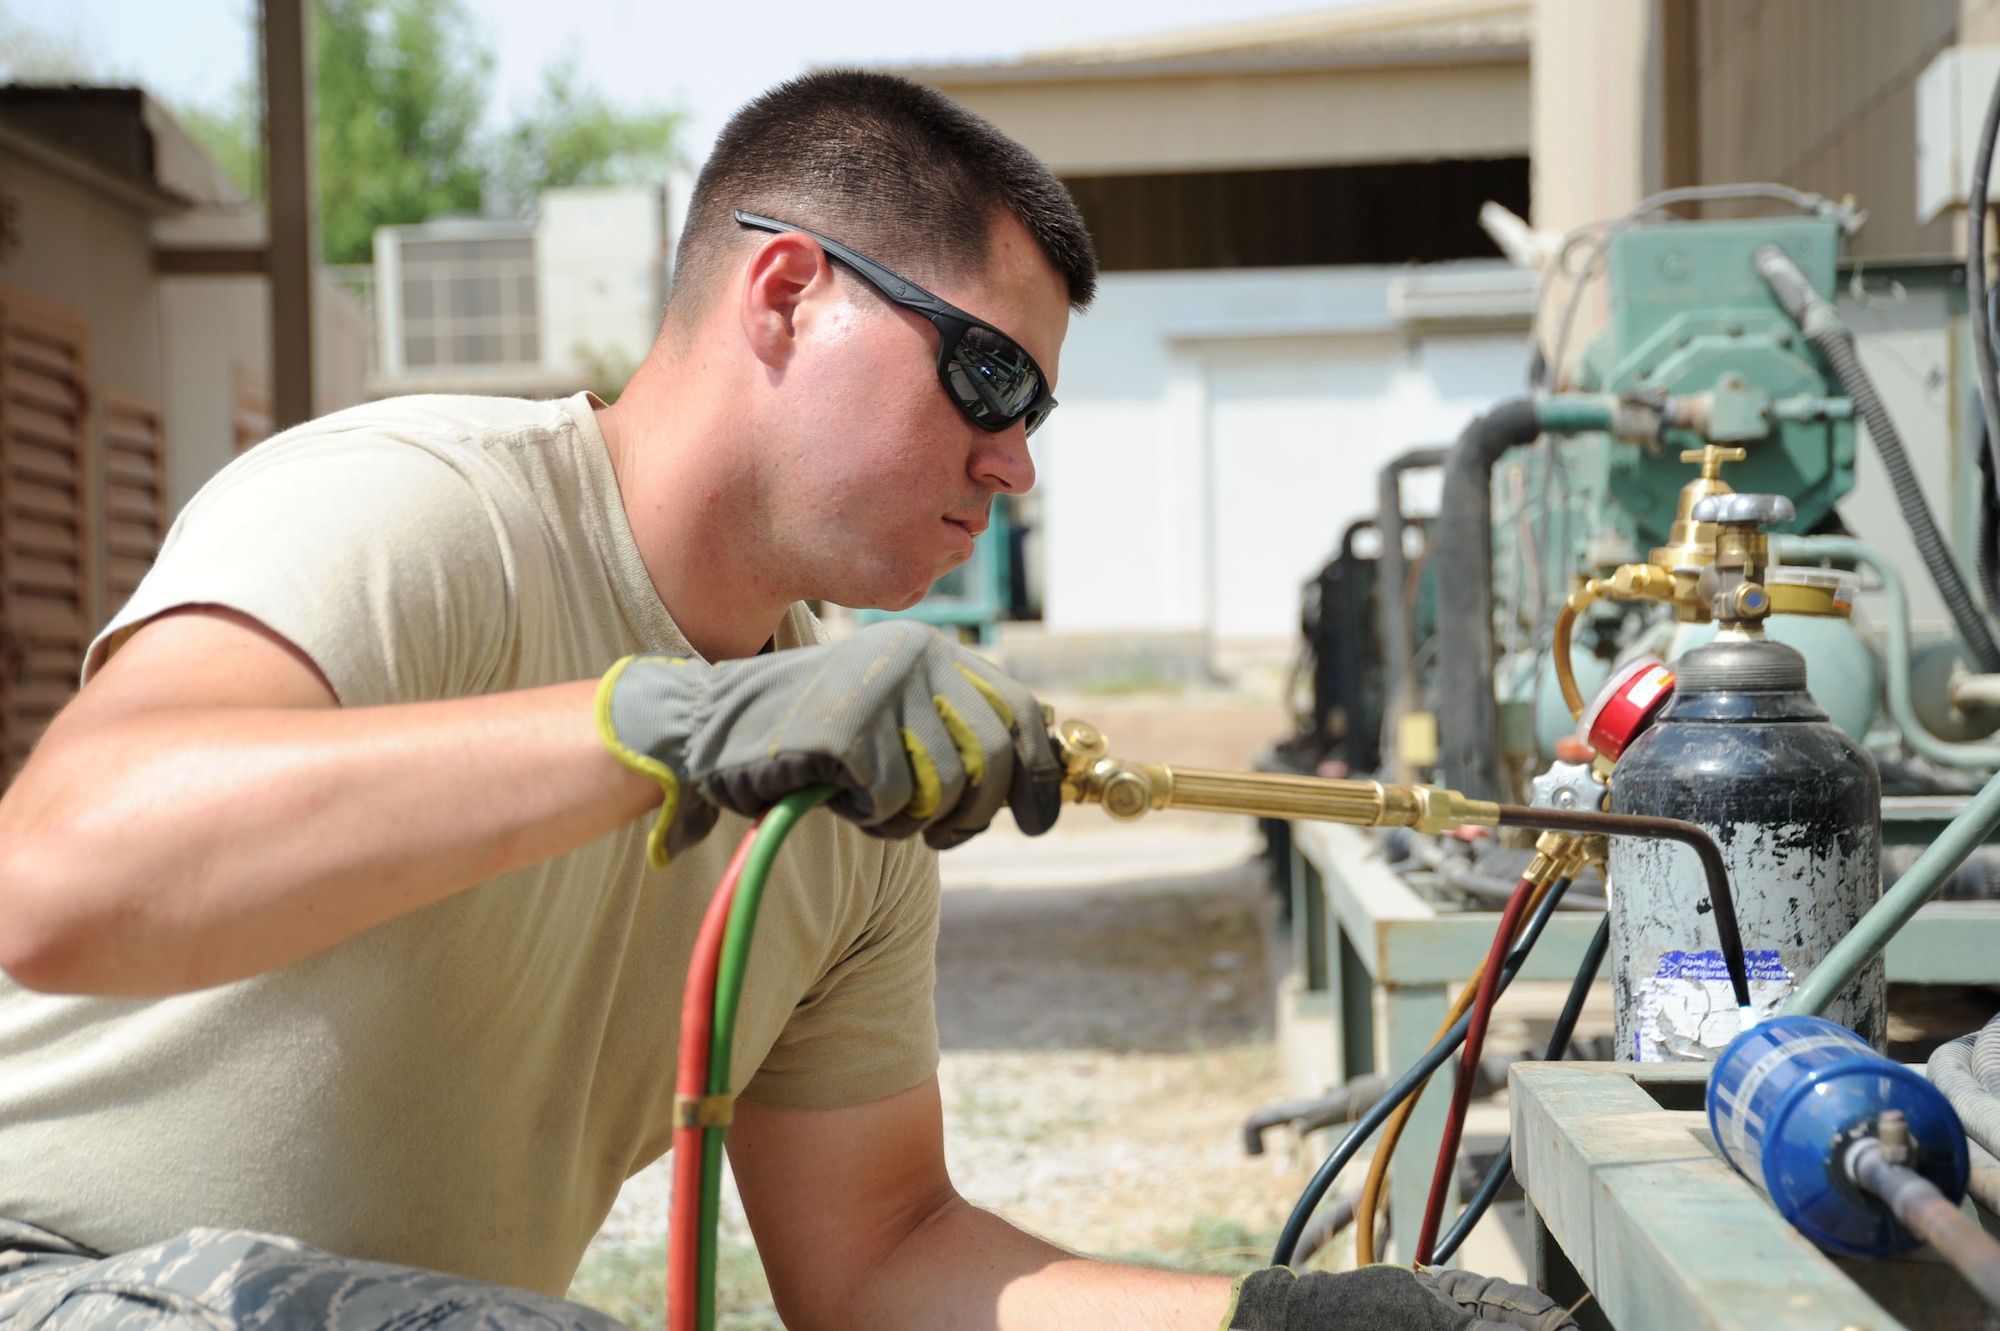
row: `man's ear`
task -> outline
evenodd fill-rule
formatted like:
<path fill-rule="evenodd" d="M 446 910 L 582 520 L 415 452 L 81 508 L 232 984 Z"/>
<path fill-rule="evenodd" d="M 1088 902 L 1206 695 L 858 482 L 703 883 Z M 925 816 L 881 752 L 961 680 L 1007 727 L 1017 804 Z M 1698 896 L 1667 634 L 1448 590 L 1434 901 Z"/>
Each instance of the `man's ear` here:
<path fill-rule="evenodd" d="M 800 305 L 822 285 L 832 281 L 831 263 L 817 243 L 809 237 L 796 232 L 777 235 L 763 242 L 747 261 L 739 312 L 740 322 L 752 350 L 759 360 L 775 370 L 786 366 L 797 344 L 796 314 Z"/>

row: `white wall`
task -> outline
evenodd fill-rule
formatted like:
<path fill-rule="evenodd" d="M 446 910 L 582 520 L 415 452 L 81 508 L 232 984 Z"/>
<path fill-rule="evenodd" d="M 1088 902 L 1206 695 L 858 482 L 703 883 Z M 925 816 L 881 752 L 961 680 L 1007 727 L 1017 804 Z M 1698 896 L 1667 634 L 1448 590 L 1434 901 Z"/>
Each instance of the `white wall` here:
<path fill-rule="evenodd" d="M 1052 633 L 1209 631 L 1220 641 L 1286 640 L 1297 632 L 1300 586 L 1325 560 L 1350 522 L 1374 510 L 1376 472 L 1408 448 L 1449 442 L 1469 418 L 1494 400 L 1523 390 L 1528 348 L 1525 332 L 1400 323 L 1390 313 L 1392 287 L 1411 270 L 1399 268 L 1311 268 L 1105 275 L 1096 307 L 1073 322 L 1058 374 L 1060 409 L 1034 440 L 1044 498 L 1045 622 Z M 1503 265 L 1469 263 L 1438 266 L 1471 274 Z"/>
<path fill-rule="evenodd" d="M 535 238 L 543 365 L 585 376 L 603 375 L 619 383 L 645 356 L 657 334 L 664 297 L 665 205 L 659 188 L 552 189 L 538 196 Z"/>

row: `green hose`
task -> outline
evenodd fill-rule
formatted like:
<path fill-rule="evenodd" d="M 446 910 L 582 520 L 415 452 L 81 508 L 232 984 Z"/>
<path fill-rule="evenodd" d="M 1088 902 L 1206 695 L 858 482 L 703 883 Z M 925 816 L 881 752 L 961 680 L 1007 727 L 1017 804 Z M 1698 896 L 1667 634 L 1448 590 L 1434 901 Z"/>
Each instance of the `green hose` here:
<path fill-rule="evenodd" d="M 711 1096 L 731 1094 L 731 1070 L 735 1027 L 762 895 L 778 850 L 799 819 L 838 792 L 833 785 L 819 785 L 788 796 L 765 815 L 739 881 L 726 926 L 717 975 L 706 1092 Z M 725 1127 L 703 1128 L 697 1283 L 697 1327 L 709 1328 L 714 1326 L 720 1181 L 723 1167 Z"/>

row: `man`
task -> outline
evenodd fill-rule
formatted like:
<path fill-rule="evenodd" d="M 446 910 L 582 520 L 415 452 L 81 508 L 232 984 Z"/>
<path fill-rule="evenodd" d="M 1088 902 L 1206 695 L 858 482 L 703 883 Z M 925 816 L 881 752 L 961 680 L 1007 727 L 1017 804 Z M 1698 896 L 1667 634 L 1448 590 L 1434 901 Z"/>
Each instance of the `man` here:
<path fill-rule="evenodd" d="M 1063 187 L 1027 152 L 937 94 L 886 76 L 830 72 L 780 86 L 733 119 L 696 185 L 660 341 L 616 404 L 435 398 L 379 403 L 308 424 L 250 451 L 189 504 L 148 579 L 93 646 L 83 687 L 0 805 L 0 1153 L 0 1326 L 602 1326 L 559 1297 L 623 1180 L 668 1146 L 678 1009 L 696 923 L 745 819 L 789 791 L 830 779 L 843 792 L 788 843 L 767 895 L 737 1039 L 732 1164 L 782 1312 L 792 1327 L 1464 1326 L 1472 1314 L 1401 1273 L 1382 1269 L 1342 1288 L 1272 1272 L 1249 1285 L 1084 1261 L 959 1199 L 943 1168 L 931 986 L 939 846 L 976 834 L 1005 802 L 1030 832 L 1051 822 L 1052 759 L 1030 694 L 927 629 L 893 623 L 826 645 L 801 600 L 902 607 L 969 554 L 994 498 L 1033 484 L 1026 434 L 1048 411 L 1069 309 L 1091 299 L 1095 259 Z"/>

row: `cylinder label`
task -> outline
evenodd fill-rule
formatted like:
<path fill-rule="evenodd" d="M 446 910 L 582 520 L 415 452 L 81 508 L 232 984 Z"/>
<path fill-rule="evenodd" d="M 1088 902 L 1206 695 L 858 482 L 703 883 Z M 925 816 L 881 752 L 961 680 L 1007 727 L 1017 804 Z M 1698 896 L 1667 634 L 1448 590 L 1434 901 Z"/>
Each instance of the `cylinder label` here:
<path fill-rule="evenodd" d="M 1654 974 L 1640 982 L 1633 1057 L 1638 1062 L 1711 1061 L 1739 1034 L 1739 1015 L 1723 954 L 1718 950 L 1701 951 L 1669 951 L 1662 954 Z M 1752 1007 L 1760 1021 L 1776 1014 L 1795 987 L 1795 973 L 1783 965 L 1776 949 L 1745 952 Z"/>

